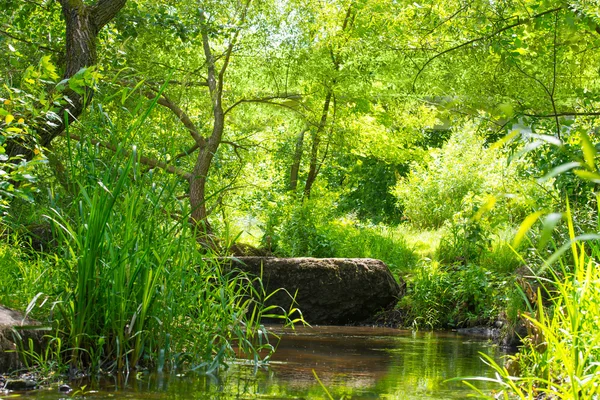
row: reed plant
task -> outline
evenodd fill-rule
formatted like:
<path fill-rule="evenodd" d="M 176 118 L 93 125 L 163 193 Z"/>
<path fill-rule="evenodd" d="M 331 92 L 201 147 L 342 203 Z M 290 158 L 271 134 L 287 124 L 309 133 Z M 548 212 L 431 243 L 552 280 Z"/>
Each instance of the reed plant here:
<path fill-rule="evenodd" d="M 223 269 L 219 254 L 198 250 L 197 233 L 189 220 L 190 211 L 186 201 L 180 201 L 181 183 L 177 178 L 158 170 L 148 169 L 139 164 L 136 149 L 117 148 L 115 152 L 104 150 L 85 138 L 96 137 L 99 131 L 110 132 L 115 126 L 93 107 L 88 122 L 77 126 L 81 139 L 74 140 L 67 125 L 61 159 L 64 163 L 55 168 L 56 184 L 48 187 L 48 201 L 37 200 L 29 215 L 43 215 L 53 228 L 53 248 L 23 260 L 10 246 L 0 246 L 0 259 L 10 260 L 10 265 L 3 268 L 20 277 L 10 290 L 0 290 L 1 301 L 17 291 L 20 297 L 9 304 L 22 305 L 24 295 L 31 299 L 26 311 L 43 320 L 47 346 L 41 351 L 24 343 L 21 351 L 30 368 L 46 371 L 70 372 L 126 371 L 139 366 L 167 369 L 188 369 L 214 371 L 231 358 L 243 355 L 258 363 L 270 356 L 274 348 L 261 321 L 264 314 L 286 318 L 292 310 L 282 310 L 262 305 L 271 294 L 265 292 L 260 277 L 250 276 L 240 271 Z M 138 104 L 139 116 L 122 128 L 126 137 L 135 137 L 156 104 L 155 98 L 148 107 L 143 103 Z"/>
<path fill-rule="evenodd" d="M 258 362 L 269 356 L 274 349 L 260 321 L 264 313 L 274 314 L 274 310 L 262 306 L 269 294 L 263 291 L 260 277 L 248 276 L 239 271 L 223 271 L 218 255 L 198 252 L 195 229 L 187 222 L 188 208 L 174 196 L 178 182 L 155 171 L 141 171 L 135 150 L 128 156 L 118 152 L 107 162 L 102 162 L 92 145 L 81 152 L 82 156 L 73 161 L 76 166 L 71 178 L 76 194 L 66 205 L 56 202 L 45 215 L 52 223 L 57 236 L 56 277 L 54 292 L 44 304 L 51 316 L 52 332 L 49 338 L 50 345 L 60 343 L 60 347 L 41 356 L 28 350 L 31 363 L 56 363 L 58 358 L 73 371 L 123 371 L 141 365 L 165 369 L 191 368 L 212 371 L 224 364 L 227 359 L 242 354 Z M 91 144 L 82 142 L 76 147 L 85 147 Z M 286 318 L 287 313 L 283 311 L 277 315 Z"/>
<path fill-rule="evenodd" d="M 509 358 L 505 365 L 500 365 L 484 355 L 485 360 L 496 372 L 496 378 L 476 378 L 480 380 L 492 380 L 502 386 L 502 391 L 492 398 L 549 399 L 594 399 L 600 397 L 600 235 L 592 234 L 576 236 L 571 214 L 567 211 L 570 240 L 556 251 L 554 255 L 545 261 L 537 277 L 540 284 L 536 292 L 529 294 L 533 299 L 532 312 L 523 314 L 528 333 L 519 352 Z M 482 397 L 488 396 L 478 390 Z"/>

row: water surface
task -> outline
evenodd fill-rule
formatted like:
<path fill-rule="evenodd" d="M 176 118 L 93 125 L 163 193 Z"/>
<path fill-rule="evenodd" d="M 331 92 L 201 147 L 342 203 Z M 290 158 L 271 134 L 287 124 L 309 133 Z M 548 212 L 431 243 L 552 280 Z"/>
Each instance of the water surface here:
<path fill-rule="evenodd" d="M 98 399 L 126 398 L 131 399 L 234 399 L 243 398 L 280 399 L 326 399 L 326 392 L 314 377 L 313 369 L 334 399 L 464 399 L 471 391 L 459 382 L 445 382 L 448 378 L 474 376 L 492 375 L 490 369 L 481 361 L 478 353 L 482 352 L 499 360 L 503 353 L 486 340 L 463 336 L 450 332 L 414 332 L 385 328 L 353 327 L 330 327 L 298 328 L 294 331 L 282 331 L 280 327 L 271 327 L 273 331 L 282 334 L 277 351 L 268 367 L 256 369 L 242 363 L 233 365 L 217 377 L 191 373 L 183 375 L 169 374 L 148 374 L 117 378 L 88 385 L 83 392 L 85 398 Z M 20 394 L 22 398 L 32 397 L 49 400 L 73 397 L 58 393 L 56 386 L 44 390 Z"/>

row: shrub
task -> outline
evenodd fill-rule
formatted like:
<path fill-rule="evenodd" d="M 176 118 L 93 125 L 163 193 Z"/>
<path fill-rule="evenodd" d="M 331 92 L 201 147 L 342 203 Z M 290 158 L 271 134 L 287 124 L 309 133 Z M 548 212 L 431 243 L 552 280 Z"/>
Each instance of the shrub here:
<path fill-rule="evenodd" d="M 455 130 L 448 142 L 441 149 L 430 151 L 431 157 L 425 164 L 415 164 L 408 176 L 399 181 L 393 192 L 404 209 L 404 216 L 414 225 L 421 228 L 440 228 L 446 221 L 452 221 L 456 214 L 462 213 L 464 217 L 471 218 L 479 209 L 488 209 L 492 223 L 520 221 L 530 212 L 531 208 L 540 207 L 549 201 L 544 188 L 540 188 L 535 182 L 519 177 L 520 164 L 516 161 L 508 165 L 506 159 L 498 149 L 485 146 L 485 139 L 478 134 L 473 126 L 467 126 L 462 130 Z"/>
<path fill-rule="evenodd" d="M 318 200 L 309 200 L 293 208 L 288 216 L 282 216 L 281 228 L 277 230 L 271 228 L 269 234 L 278 239 L 275 249 L 278 254 L 293 257 L 330 257 L 353 258 L 373 258 L 383 260 L 393 271 L 410 270 L 417 262 L 418 257 L 413 249 L 407 243 L 403 235 L 399 230 L 389 227 L 373 225 L 364 225 L 352 218 L 334 218 L 335 210 L 328 205 L 327 198 L 322 197 Z"/>
<path fill-rule="evenodd" d="M 326 226 L 324 235 L 328 238 L 332 257 L 355 258 L 372 258 L 379 259 L 385 262 L 393 272 L 399 273 L 413 270 L 418 263 L 418 257 L 415 251 L 407 242 L 403 234 L 396 229 L 384 226 L 364 226 L 348 219 L 339 219 Z"/>
<path fill-rule="evenodd" d="M 508 300 L 507 293 L 511 280 L 507 277 L 499 276 L 486 268 L 474 264 L 466 265 L 443 266 L 436 262 L 431 262 L 422 266 L 414 275 L 409 277 L 407 295 L 401 300 L 399 307 L 404 311 L 407 324 L 411 324 L 416 327 L 439 328 L 464 327 L 491 323 L 499 317 L 504 304 Z"/>
<path fill-rule="evenodd" d="M 333 219 L 333 214 L 330 207 L 327 207 L 323 198 L 317 200 L 309 200 L 303 201 L 299 204 L 290 208 L 288 215 L 282 217 L 283 221 L 277 235 L 278 241 L 275 247 L 279 253 L 288 256 L 296 257 L 300 256 L 305 257 L 331 257 L 333 253 L 332 245 L 323 228 L 329 224 Z"/>

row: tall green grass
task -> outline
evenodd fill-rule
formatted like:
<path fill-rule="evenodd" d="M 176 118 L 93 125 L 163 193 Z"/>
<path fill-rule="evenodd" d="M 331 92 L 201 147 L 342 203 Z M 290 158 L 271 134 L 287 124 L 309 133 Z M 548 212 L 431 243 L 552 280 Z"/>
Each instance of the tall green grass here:
<path fill-rule="evenodd" d="M 499 383 L 503 389 L 500 395 L 504 398 L 532 399 L 536 398 L 565 399 L 594 399 L 600 395 L 600 235 L 585 235 L 576 237 L 572 219 L 568 219 L 570 240 L 543 264 L 547 278 L 538 278 L 541 284 L 534 297 L 533 312 L 523 315 L 528 327 L 528 334 L 518 354 L 512 357 L 505 366 L 501 366 L 484 356 L 487 362 L 497 373 L 495 381 Z M 548 304 L 544 304 L 543 297 L 547 297 Z"/>
<path fill-rule="evenodd" d="M 168 174 L 138 165 L 136 150 L 122 149 L 114 153 L 92 144 L 86 137 L 100 137 L 99 132 L 112 132 L 116 128 L 101 107 L 91 107 L 88 119 L 76 127 L 83 139 L 73 140 L 67 125 L 63 146 L 57 146 L 57 165 L 53 165 L 52 179 L 48 179 L 48 200 L 37 198 L 35 204 L 22 206 L 19 215 L 38 223 L 40 214 L 52 226 L 53 244 L 42 253 L 17 250 L 21 242 L 5 242 L 0 247 L 0 260 L 7 260 L 1 270 L 15 277 L 11 285 L 0 291 L 0 302 L 25 309 L 46 324 L 48 346 L 41 351 L 24 345 L 21 349 L 30 368 L 93 372 L 129 370 L 137 366 L 152 367 L 160 370 L 190 368 L 213 372 L 232 357 L 245 356 L 257 362 L 269 357 L 274 349 L 260 320 L 265 313 L 286 319 L 290 310 L 276 310 L 262 306 L 271 294 L 265 292 L 260 277 L 249 276 L 240 271 L 223 270 L 217 253 L 198 252 L 197 233 L 188 222 L 190 211 L 186 200 L 180 201 L 181 192 L 187 190 L 186 184 Z M 157 97 L 147 105 L 144 100 L 136 104 L 133 120 L 124 119 L 119 128 L 118 141 L 144 133 L 142 127 L 156 104 Z M 14 213 L 11 224 L 25 226 L 18 216 Z"/>
<path fill-rule="evenodd" d="M 223 271 L 217 254 L 200 253 L 197 248 L 196 233 L 185 217 L 188 213 L 187 205 L 178 201 L 175 195 L 178 182 L 155 171 L 142 171 L 136 161 L 135 150 L 129 158 L 119 152 L 106 163 L 101 163 L 97 150 L 92 147 L 81 151 L 82 156 L 72 160 L 76 165 L 70 178 L 77 194 L 67 202 L 55 202 L 45 215 L 57 234 L 57 255 L 44 255 L 55 265 L 51 292 L 36 296 L 30 307 L 43 302 L 38 315 L 48 314 L 53 332 L 48 342 L 52 349 L 43 355 L 28 352 L 31 366 L 44 362 L 61 363 L 72 370 L 97 371 L 101 370 L 122 371 L 141 365 L 161 369 L 191 368 L 212 371 L 224 364 L 228 358 L 243 354 L 258 362 L 273 352 L 266 330 L 260 323 L 263 313 L 273 314 L 274 310 L 262 306 L 269 294 L 264 291 L 259 277 L 248 276 L 239 271 Z M 83 141 L 78 147 L 91 146 Z M 283 310 L 279 315 L 285 318 L 287 313 Z"/>

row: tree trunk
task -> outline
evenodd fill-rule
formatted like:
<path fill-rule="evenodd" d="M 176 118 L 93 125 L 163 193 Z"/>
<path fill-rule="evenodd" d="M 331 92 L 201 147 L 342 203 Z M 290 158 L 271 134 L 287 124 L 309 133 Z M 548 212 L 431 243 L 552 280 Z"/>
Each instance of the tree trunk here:
<path fill-rule="evenodd" d="M 212 134 L 207 141 L 206 146 L 200 149 L 193 171 L 190 181 L 190 204 L 192 209 L 191 218 L 199 231 L 200 237 L 208 237 L 212 234 L 212 230 L 208 221 L 208 214 L 206 204 L 206 184 L 211 164 L 221 142 L 224 128 L 224 116 L 221 109 L 220 118 L 215 118 Z M 204 239 L 200 239 L 200 243 L 207 244 Z"/>
<path fill-rule="evenodd" d="M 304 195 L 306 198 L 310 198 L 312 187 L 316 179 L 318 172 L 318 153 L 321 137 L 324 131 L 327 122 L 328 114 L 332 97 L 332 91 L 328 90 L 325 100 L 320 122 L 316 130 L 311 135 L 312 139 L 311 154 L 309 170 L 304 190 Z"/>
<path fill-rule="evenodd" d="M 93 6 L 86 6 L 82 0 L 58 0 L 61 4 L 66 26 L 65 50 L 66 60 L 64 79 L 70 78 L 83 68 L 94 66 L 97 62 L 97 36 L 101 29 L 125 6 L 126 0 L 98 0 Z M 59 118 L 44 118 L 36 123 L 36 129 L 39 135 L 40 144 L 47 147 L 54 138 L 63 132 L 67 123 L 75 121 L 82 112 L 91 99 L 93 91 L 89 90 L 82 95 L 68 89 L 64 94 L 67 100 L 63 106 L 54 112 Z M 13 156 L 21 155 L 27 159 L 33 158 L 33 151 L 19 143 L 12 141 L 7 144 L 7 153 Z M 64 120 L 66 113 L 68 121 Z"/>
<path fill-rule="evenodd" d="M 199 229 L 197 241 L 202 245 L 213 248 L 217 245 L 212 236 L 212 231 L 208 219 L 209 211 L 206 206 L 206 186 L 208 175 L 212 161 L 222 141 L 225 123 L 225 113 L 223 109 L 222 101 L 224 78 L 239 33 L 239 29 L 234 33 L 222 58 L 222 66 L 217 71 L 216 60 L 210 46 L 207 22 L 205 14 L 201 10 L 200 21 L 204 54 L 206 58 L 207 78 L 207 83 L 210 93 L 213 110 L 214 123 L 212 133 L 205 142 L 204 147 L 202 142 L 197 142 L 200 146 L 200 151 L 190 181 L 190 203 L 192 210 L 191 219 Z M 245 4 L 240 20 L 240 26 L 244 22 L 250 1 Z"/>
<path fill-rule="evenodd" d="M 290 173 L 290 180 L 288 189 L 291 191 L 295 191 L 297 188 L 299 170 L 303 151 L 303 146 L 304 138 L 306 130 L 302 130 L 298 135 L 296 139 L 296 143 L 294 155 Z"/>

